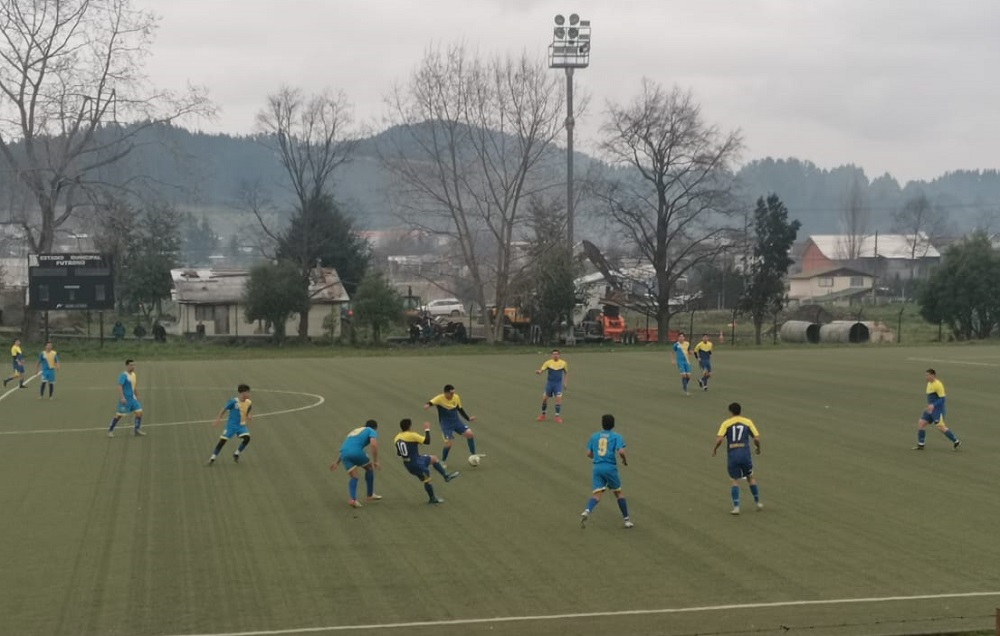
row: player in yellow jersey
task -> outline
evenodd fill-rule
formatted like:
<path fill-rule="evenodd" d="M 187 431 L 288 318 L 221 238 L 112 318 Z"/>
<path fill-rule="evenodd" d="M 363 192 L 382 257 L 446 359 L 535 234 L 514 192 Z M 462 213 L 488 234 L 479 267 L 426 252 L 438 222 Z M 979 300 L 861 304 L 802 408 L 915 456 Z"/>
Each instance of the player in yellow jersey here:
<path fill-rule="evenodd" d="M 428 504 L 444 504 L 444 500 L 437 497 L 431 484 L 430 469 L 436 470 L 448 482 L 459 476 L 459 472 L 447 473 L 441 462 L 434 455 L 423 455 L 418 452 L 420 444 L 429 445 L 431 440 L 430 423 L 424 422 L 424 431 L 422 435 L 411 430 L 412 422 L 408 417 L 400 421 L 401 432 L 394 437 L 394 444 L 398 454 L 401 458 L 407 471 L 422 481 L 429 499 Z"/>
<path fill-rule="evenodd" d="M 552 351 L 552 357 L 544 362 L 540 369 L 536 370 L 537 376 L 547 371 L 547 377 L 546 384 L 542 399 L 541 412 L 537 420 L 543 422 L 546 418 L 546 414 L 549 398 L 554 396 L 555 406 L 555 419 L 556 423 L 562 423 L 561 411 L 563 391 L 568 387 L 568 365 L 565 360 L 560 358 L 560 351 L 556 349 Z"/>
<path fill-rule="evenodd" d="M 937 378 L 935 369 L 930 368 L 925 371 L 927 404 L 918 421 L 918 443 L 912 450 L 924 450 L 926 431 L 926 427 L 931 423 L 951 441 L 954 450 L 958 450 L 961 442 L 954 433 L 946 425 L 944 419 L 946 411 L 946 395 L 943 383 Z"/>
<path fill-rule="evenodd" d="M 15 338 L 10 349 L 13 373 L 9 377 L 4 379 L 3 386 L 6 387 L 9 382 L 17 379 L 19 382 L 19 388 L 26 388 L 24 384 L 24 375 L 25 371 L 24 364 L 24 356 L 21 347 L 21 342 L 19 338 Z"/>
<path fill-rule="evenodd" d="M 712 363 L 711 359 L 713 351 L 713 344 L 710 340 L 708 334 L 703 334 L 701 341 L 696 344 L 693 350 L 694 355 L 697 357 L 702 374 L 702 376 L 698 381 L 699 385 L 704 391 L 708 391 L 709 380 L 712 375 Z"/>
<path fill-rule="evenodd" d="M 733 402 L 728 407 L 730 417 L 725 420 L 718 429 L 717 436 L 712 452 L 713 458 L 724 441 L 727 445 L 727 469 L 731 482 L 731 494 L 733 505 L 731 514 L 736 515 L 740 514 L 740 495 L 739 480 L 745 478 L 755 502 L 755 506 L 758 511 L 763 508 L 758 487 L 753 472 L 753 465 L 750 449 L 751 439 L 757 455 L 761 452 L 760 436 L 759 432 L 751 420 L 741 415 L 743 409 L 739 403 Z"/>

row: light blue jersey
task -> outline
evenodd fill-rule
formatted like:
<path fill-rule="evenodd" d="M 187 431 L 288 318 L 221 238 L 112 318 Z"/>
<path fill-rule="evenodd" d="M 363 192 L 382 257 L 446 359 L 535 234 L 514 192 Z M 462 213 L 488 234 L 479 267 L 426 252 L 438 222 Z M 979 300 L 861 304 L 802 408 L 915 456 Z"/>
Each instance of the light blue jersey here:
<path fill-rule="evenodd" d="M 378 435 L 376 430 L 366 426 L 354 429 L 350 432 L 345 439 L 341 447 L 340 452 L 342 456 L 364 454 L 364 450 L 369 444 L 372 439 L 377 439 Z"/>
<path fill-rule="evenodd" d="M 617 456 L 620 449 L 626 448 L 625 440 L 622 436 L 613 431 L 602 431 L 592 435 L 588 443 L 587 449 L 592 453 L 595 467 L 600 464 L 605 464 L 613 466 L 617 466 Z"/>

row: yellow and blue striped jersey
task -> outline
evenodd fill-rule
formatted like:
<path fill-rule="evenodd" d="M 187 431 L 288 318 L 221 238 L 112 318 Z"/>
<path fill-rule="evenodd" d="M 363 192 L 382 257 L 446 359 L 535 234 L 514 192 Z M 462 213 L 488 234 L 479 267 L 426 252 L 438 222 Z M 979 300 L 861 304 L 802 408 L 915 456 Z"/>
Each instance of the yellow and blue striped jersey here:
<path fill-rule="evenodd" d="M 700 360 L 705 360 L 710 359 L 714 348 L 712 342 L 699 341 L 696 345 L 693 350 Z"/>
<path fill-rule="evenodd" d="M 10 350 L 11 356 L 14 361 L 23 360 L 23 351 L 19 345 L 13 345 Z"/>
<path fill-rule="evenodd" d="M 118 384 L 121 386 L 123 395 L 127 399 L 133 399 L 135 396 L 135 392 L 137 381 L 135 372 L 130 372 L 124 371 L 120 374 Z"/>
<path fill-rule="evenodd" d="M 415 458 L 419 455 L 419 445 L 429 443 L 430 439 L 429 432 L 419 433 L 412 431 L 404 431 L 397 434 L 394 439 L 394 445 L 396 446 L 397 454 L 405 461 Z"/>
<path fill-rule="evenodd" d="M 750 419 L 742 416 L 733 416 L 723 421 L 717 433 L 718 437 L 725 438 L 727 445 L 727 451 L 730 455 L 737 454 L 749 454 L 750 438 L 760 439 L 760 435 L 758 430 Z"/>
<path fill-rule="evenodd" d="M 462 407 L 461 399 L 457 393 L 452 393 L 452 398 L 448 398 L 442 393 L 429 400 L 429 404 L 436 406 L 439 417 L 439 422 L 455 422 L 460 421 L 459 415 L 459 411 Z"/>
<path fill-rule="evenodd" d="M 548 371 L 547 377 L 547 381 L 551 383 L 562 382 L 564 378 L 564 375 L 568 373 L 568 365 L 565 360 L 561 359 L 558 360 L 550 359 L 544 362 L 539 370 L 540 371 Z"/>

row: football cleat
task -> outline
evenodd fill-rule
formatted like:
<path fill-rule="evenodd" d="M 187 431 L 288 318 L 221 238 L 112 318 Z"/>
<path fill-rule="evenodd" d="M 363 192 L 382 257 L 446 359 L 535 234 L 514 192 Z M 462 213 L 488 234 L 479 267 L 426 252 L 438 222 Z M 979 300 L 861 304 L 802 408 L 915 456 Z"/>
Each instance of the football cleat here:
<path fill-rule="evenodd" d="M 624 522 L 624 527 L 627 529 L 633 528 L 635 524 L 629 519 L 625 519 Z"/>
<path fill-rule="evenodd" d="M 460 476 L 460 472 L 459 471 L 455 471 L 455 472 L 447 474 L 444 478 L 445 482 L 449 482 L 455 479 Z"/>
<path fill-rule="evenodd" d="M 734 506 L 730 512 L 731 515 L 739 515 L 740 513 L 740 507 L 738 506 Z"/>
<path fill-rule="evenodd" d="M 699 387 L 704 388 L 704 382 L 702 379 L 698 379 L 698 383 Z"/>
<path fill-rule="evenodd" d="M 757 511 L 761 511 L 762 510 L 764 506 L 762 502 L 756 502 L 755 506 Z"/>
<path fill-rule="evenodd" d="M 580 524 L 582 529 L 586 527 L 586 523 L 590 516 L 590 510 L 585 510 L 581 513 Z"/>
<path fill-rule="evenodd" d="M 547 418 L 548 417 L 544 414 L 540 414 L 536 419 L 536 421 L 545 421 Z"/>
<path fill-rule="evenodd" d="M 437 497 L 434 498 L 429 500 L 428 504 L 442 504 L 446 501 L 445 500 Z"/>
<path fill-rule="evenodd" d="M 137 436 L 146 436 L 146 433 L 140 429 L 135 429 L 134 431 L 134 435 Z"/>
<path fill-rule="evenodd" d="M 383 499 L 382 495 L 374 494 L 367 497 L 366 496 L 366 501 L 377 501 Z"/>
<path fill-rule="evenodd" d="M 206 466 L 213 466 L 216 459 L 216 456 L 212 454 L 206 463 Z"/>
<path fill-rule="evenodd" d="M 561 416 L 556 416 L 553 420 L 557 423 L 563 423 L 563 420 Z"/>
<path fill-rule="evenodd" d="M 953 444 L 953 450 L 958 450 L 961 444 L 961 442 L 960 440 L 956 440 Z"/>
<path fill-rule="evenodd" d="M 917 444 L 919 445 L 913 447 L 911 450 L 920 451 L 924 450 L 924 445 L 922 444 Z"/>
<path fill-rule="evenodd" d="M 233 461 L 236 463 L 239 463 L 240 459 L 240 454 L 238 453 L 234 453 L 232 457 L 233 457 Z"/>
<path fill-rule="evenodd" d="M 114 433 L 113 431 L 109 431 L 107 435 L 109 438 L 113 438 L 114 437 Z"/>

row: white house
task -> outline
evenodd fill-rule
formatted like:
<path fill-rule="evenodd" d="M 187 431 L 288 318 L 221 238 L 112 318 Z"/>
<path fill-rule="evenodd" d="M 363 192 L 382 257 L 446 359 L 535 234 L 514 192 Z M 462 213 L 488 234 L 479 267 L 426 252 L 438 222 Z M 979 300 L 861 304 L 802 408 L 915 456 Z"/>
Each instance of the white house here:
<path fill-rule="evenodd" d="M 788 297 L 793 303 L 804 304 L 825 304 L 848 305 L 858 298 L 871 293 L 874 282 L 873 276 L 869 273 L 846 267 L 836 267 L 826 270 L 800 273 L 788 277 L 789 286 Z"/>
<path fill-rule="evenodd" d="M 172 298 L 178 304 L 178 320 L 171 330 L 177 335 L 196 334 L 203 325 L 205 336 L 233 336 L 266 335 L 263 325 L 258 322 L 247 322 L 245 316 L 244 289 L 250 273 L 244 270 L 176 269 L 171 271 L 173 282 Z M 317 268 L 312 271 L 309 290 L 312 301 L 309 317 L 309 337 L 325 336 L 324 321 L 328 315 L 335 315 L 333 337 L 339 336 L 341 311 L 350 300 L 334 268 Z M 296 334 L 299 322 L 299 315 L 293 315 L 286 325 L 286 334 Z"/>

